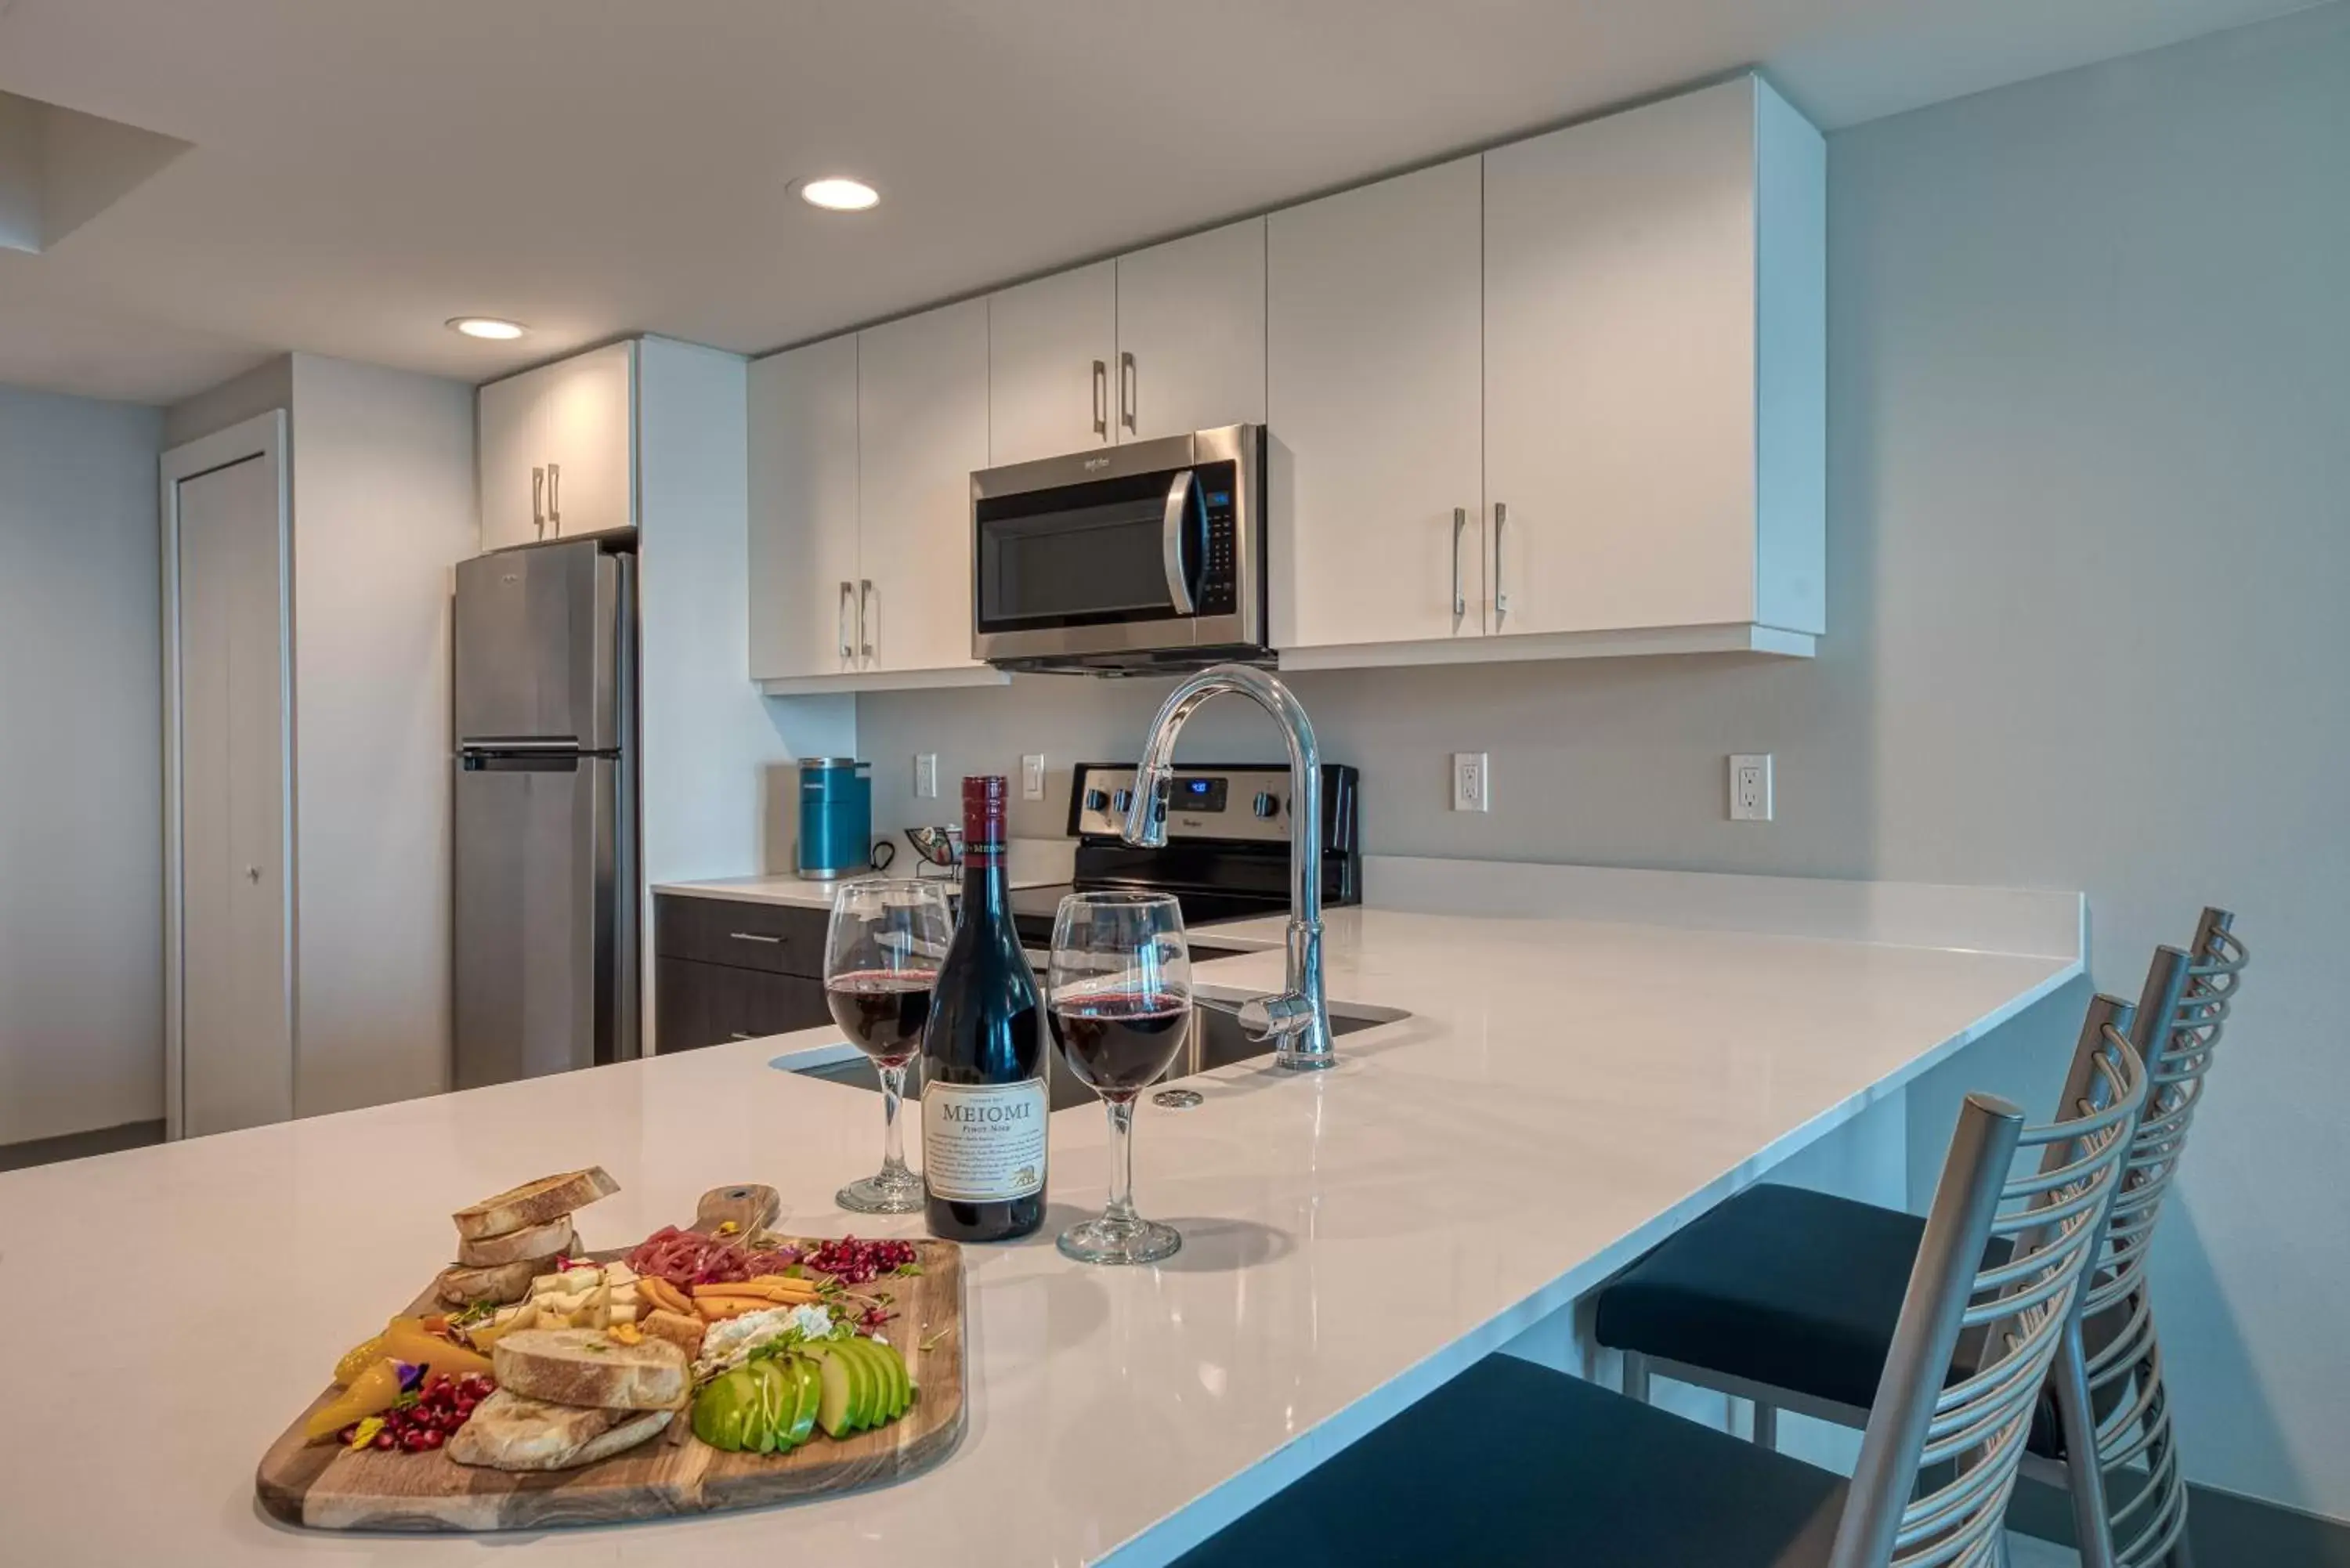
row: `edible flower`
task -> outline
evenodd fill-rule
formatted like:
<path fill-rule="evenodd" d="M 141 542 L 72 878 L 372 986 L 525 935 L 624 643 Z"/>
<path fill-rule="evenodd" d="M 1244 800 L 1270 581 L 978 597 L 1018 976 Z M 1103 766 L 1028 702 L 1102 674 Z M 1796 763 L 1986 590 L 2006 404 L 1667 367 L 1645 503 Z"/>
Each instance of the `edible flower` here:
<path fill-rule="evenodd" d="M 369 1447 L 377 1434 L 384 1429 L 386 1423 L 381 1416 L 369 1416 L 357 1422 L 352 1429 L 352 1435 L 347 1446 L 353 1450 L 362 1449 Z"/>
<path fill-rule="evenodd" d="M 399 1386 L 403 1394 L 414 1393 L 421 1384 L 427 1369 L 426 1365 L 401 1361 L 395 1364 L 398 1369 Z"/>

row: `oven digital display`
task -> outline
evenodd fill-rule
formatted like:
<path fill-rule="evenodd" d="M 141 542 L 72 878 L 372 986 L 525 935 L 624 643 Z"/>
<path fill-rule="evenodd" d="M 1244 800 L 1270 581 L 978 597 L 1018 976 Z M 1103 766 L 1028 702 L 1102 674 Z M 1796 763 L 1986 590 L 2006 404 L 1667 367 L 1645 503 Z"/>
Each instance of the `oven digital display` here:
<path fill-rule="evenodd" d="M 1223 812 L 1226 807 L 1228 783 L 1224 778 L 1179 777 L 1173 784 L 1172 806 L 1177 812 L 1211 814 Z"/>

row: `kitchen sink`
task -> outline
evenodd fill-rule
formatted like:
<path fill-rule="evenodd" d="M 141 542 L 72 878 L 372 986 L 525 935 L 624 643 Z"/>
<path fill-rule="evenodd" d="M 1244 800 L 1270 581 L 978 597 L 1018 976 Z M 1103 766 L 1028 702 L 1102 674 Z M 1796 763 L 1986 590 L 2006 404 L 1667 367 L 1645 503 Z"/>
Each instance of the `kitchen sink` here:
<path fill-rule="evenodd" d="M 1272 1054 L 1275 1043 L 1249 1037 L 1231 1012 L 1196 1005 L 1183 1052 L 1159 1082 L 1187 1077 L 1231 1064 Z M 1097 1096 L 1069 1071 L 1057 1048 L 1050 1053 L 1050 1109 L 1055 1110 L 1097 1102 Z M 816 1067 L 797 1069 L 805 1075 L 848 1085 L 879 1093 L 878 1073 L 868 1060 L 858 1057 Z M 1392 1020 L 1332 1013 L 1331 1026 L 1334 1036 L 1346 1035 Z M 909 1075 L 909 1096 L 919 1094 L 919 1067 Z"/>

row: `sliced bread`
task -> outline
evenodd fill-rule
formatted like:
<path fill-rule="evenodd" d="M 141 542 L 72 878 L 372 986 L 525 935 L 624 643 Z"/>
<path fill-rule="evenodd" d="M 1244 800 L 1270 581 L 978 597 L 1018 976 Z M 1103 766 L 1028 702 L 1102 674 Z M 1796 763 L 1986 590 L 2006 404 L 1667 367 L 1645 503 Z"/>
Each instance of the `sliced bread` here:
<path fill-rule="evenodd" d="M 504 1305 L 525 1299 L 532 1277 L 546 1266 L 546 1260 L 526 1258 L 504 1264 L 489 1267 L 453 1265 L 443 1271 L 435 1287 L 441 1301 L 451 1304 L 467 1306 L 484 1301 Z"/>
<path fill-rule="evenodd" d="M 542 1178 L 456 1211 L 452 1217 L 463 1241 L 473 1241 L 546 1224 L 618 1191 L 619 1186 L 599 1167 Z"/>
<path fill-rule="evenodd" d="M 476 1240 L 460 1240 L 457 1262 L 466 1267 L 494 1268 L 525 1260 L 536 1261 L 570 1252 L 577 1238 L 569 1214 L 565 1214 L 546 1223 Z"/>
<path fill-rule="evenodd" d="M 556 1470 L 588 1464 L 639 1444 L 662 1430 L 676 1413 L 672 1410 L 633 1412 L 567 1406 L 528 1398 L 501 1387 L 483 1402 L 447 1443 L 445 1451 L 455 1463 L 512 1470 Z"/>
<path fill-rule="evenodd" d="M 680 1345 L 654 1336 L 626 1345 L 598 1328 L 565 1328 L 521 1330 L 501 1337 L 493 1347 L 494 1375 L 500 1387 L 528 1398 L 574 1406 L 629 1410 L 674 1409 L 685 1401 L 691 1386 L 688 1358 Z"/>

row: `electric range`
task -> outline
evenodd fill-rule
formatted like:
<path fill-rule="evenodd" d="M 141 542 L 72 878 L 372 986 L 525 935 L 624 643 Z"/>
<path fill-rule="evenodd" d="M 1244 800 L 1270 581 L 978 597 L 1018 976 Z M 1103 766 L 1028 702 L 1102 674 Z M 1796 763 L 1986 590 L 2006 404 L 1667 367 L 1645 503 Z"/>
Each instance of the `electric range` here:
<path fill-rule="evenodd" d="M 1285 765 L 1176 765 L 1165 846 L 1146 849 L 1126 845 L 1118 833 L 1134 788 L 1136 764 L 1081 763 L 1075 769 L 1067 834 L 1077 840 L 1071 884 L 1013 890 L 1009 896 L 1014 923 L 1024 945 L 1039 950 L 1048 948 L 1055 912 L 1062 898 L 1077 891 L 1113 890 L 1173 893 L 1195 938 L 1213 922 L 1289 913 L 1291 770 Z M 1351 765 L 1323 764 L 1323 900 L 1326 907 L 1360 903 L 1359 774 Z"/>

